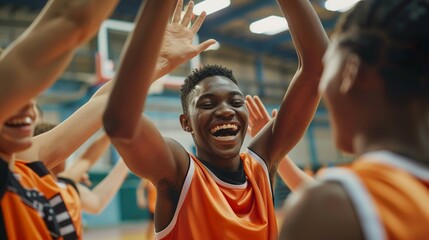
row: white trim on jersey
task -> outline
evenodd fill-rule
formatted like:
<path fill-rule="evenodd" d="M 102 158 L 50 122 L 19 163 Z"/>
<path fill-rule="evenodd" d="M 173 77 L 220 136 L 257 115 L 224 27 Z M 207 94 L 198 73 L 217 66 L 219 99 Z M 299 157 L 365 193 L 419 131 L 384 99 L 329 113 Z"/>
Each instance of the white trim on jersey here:
<path fill-rule="evenodd" d="M 328 168 L 318 179 L 325 181 L 331 181 L 340 183 L 344 189 L 351 200 L 357 213 L 365 239 L 370 240 L 375 240 L 386 239 L 386 235 L 384 227 L 378 215 L 369 193 L 366 188 L 355 174 L 351 171 L 346 169 L 334 168 Z"/>
<path fill-rule="evenodd" d="M 271 185 L 271 180 L 269 176 L 269 174 L 266 163 L 255 153 L 252 150 L 248 149 L 247 150 L 248 154 L 261 165 L 264 171 L 268 181 L 270 188 L 270 189 L 274 190 L 273 189 Z"/>
<path fill-rule="evenodd" d="M 176 224 L 179 212 L 180 212 L 181 208 L 186 197 L 192 181 L 195 169 L 195 164 L 193 160 L 189 155 L 189 168 L 182 188 L 177 206 L 173 217 L 171 221 L 166 228 L 158 232 L 155 232 L 155 239 L 161 239 L 166 237 L 174 228 Z"/>
<path fill-rule="evenodd" d="M 412 175 L 422 180 L 429 181 L 429 169 L 426 165 L 420 164 L 412 160 L 401 155 L 385 150 L 376 151 L 367 153 L 361 156 L 357 161 L 368 161 L 380 163 L 392 166 L 396 168 L 405 170 Z"/>

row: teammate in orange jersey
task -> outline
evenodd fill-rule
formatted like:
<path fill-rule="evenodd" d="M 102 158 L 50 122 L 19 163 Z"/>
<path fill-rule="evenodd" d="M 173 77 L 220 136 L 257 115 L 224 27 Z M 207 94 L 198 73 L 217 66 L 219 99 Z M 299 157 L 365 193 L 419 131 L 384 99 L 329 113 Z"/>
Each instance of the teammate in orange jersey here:
<path fill-rule="evenodd" d="M 154 239 L 154 231 L 155 233 L 154 224 L 154 214 L 155 210 L 157 193 L 156 190 L 155 186 L 149 181 L 142 178 L 137 188 L 136 194 L 138 207 L 144 209 L 142 208 L 147 208 L 149 211 L 150 217 L 149 215 L 149 220 L 146 232 L 146 238 L 144 239 L 150 240 Z"/>
<path fill-rule="evenodd" d="M 118 1 L 109 0 L 100 5 L 96 0 L 86 0 L 69 2 L 57 0 L 48 3 L 41 15 L 24 35 L 1 54 L 0 63 L 1 86 L 0 119 L 3 125 L 0 134 L 0 155 L 3 160 L 2 165 L 5 188 L 12 185 L 11 189 L 18 189 L 35 188 L 30 185 L 19 184 L 20 188 L 16 187 L 14 175 L 9 169 L 13 169 L 15 156 L 17 152 L 26 149 L 17 156 L 21 159 L 31 162 L 43 159 L 44 163 L 50 168 L 62 161 L 69 155 L 97 130 L 101 127 L 100 118 L 104 103 L 107 99 L 111 82 L 97 92 L 91 100 L 71 117 L 57 127 L 48 134 L 43 134 L 35 138 L 31 147 L 32 133 L 36 116 L 34 101 L 28 101 L 53 82 L 67 65 L 75 48 L 95 33 L 104 18 L 111 12 Z M 51 215 L 39 212 L 40 208 L 34 209 L 16 200 L 25 199 L 26 192 L 19 191 L 20 196 L 11 191 L 6 191 L 2 196 L 2 209 L 8 209 L 7 213 L 3 210 L 6 230 L 1 233 L 12 239 L 40 238 L 45 239 L 58 236 L 58 224 L 52 226 L 39 216 L 54 219 Z M 192 36 L 186 26 L 168 26 L 166 35 L 162 42 L 164 53 L 157 58 L 157 67 L 153 77 L 157 78 L 169 72 L 183 62 L 191 58 L 211 45 L 215 41 L 208 41 L 196 46 L 192 45 Z M 49 212 L 49 205 L 41 202 L 37 193 L 32 199 L 24 201 L 34 203 L 38 206 L 43 206 Z M 22 218 L 16 217 L 9 219 L 5 214 L 23 211 Z M 25 224 L 25 228 L 32 231 L 20 231 L 20 224 Z M 31 219 L 31 225 L 21 218 Z M 54 36 L 46 32 L 55 32 L 60 33 Z M 20 175 L 23 181 L 28 176 Z M 15 204 L 16 208 L 11 208 L 9 204 Z M 37 178 L 37 176 L 32 176 L 27 179 Z M 84 118 L 86 124 L 81 124 Z M 201 23 L 205 18 L 200 18 Z M 132 50 L 138 49 L 139 45 Z"/>
<path fill-rule="evenodd" d="M 15 164 L 15 153 L 30 148 L 33 127 L 36 114 L 33 98 L 52 84 L 59 76 L 67 66 L 76 48 L 94 35 L 102 21 L 109 15 L 119 1 L 115 0 L 104 1 L 101 5 L 99 0 L 66 1 L 60 0 L 54 0 L 48 2 L 40 14 L 28 29 L 16 40 L 0 54 L 0 180 L 1 185 L 0 234 L 0 239 L 45 239 L 58 238 L 60 234 L 59 225 L 51 205 L 36 185 L 34 179 L 40 179 L 38 175 L 24 165 Z"/>
<path fill-rule="evenodd" d="M 155 211 L 156 238 L 164 239 L 277 239 L 277 230 L 272 195 L 271 182 L 280 160 L 301 138 L 313 115 L 320 99 L 317 89 L 320 74 L 322 70 L 321 59 L 326 49 L 328 41 L 315 11 L 308 11 L 304 14 L 308 20 L 303 22 L 293 13 L 299 5 L 291 5 L 288 20 L 296 45 L 300 61 L 299 68 L 292 82 L 276 118 L 254 138 L 247 152 L 239 154 L 247 130 L 248 116 L 244 98 L 231 71 L 216 65 L 210 65 L 194 71 L 186 80 L 182 88 L 182 101 L 183 113 L 180 117 L 182 128 L 193 136 L 196 148 L 196 156 L 191 155 L 177 142 L 171 139 L 162 137 L 157 129 L 147 117 L 141 115 L 152 79 L 141 72 L 138 65 L 119 73 L 117 77 L 117 81 L 104 115 L 104 125 L 107 133 L 131 170 L 138 175 L 151 181 L 157 188 L 157 203 Z M 181 21 L 180 10 L 176 10 L 173 19 L 173 23 L 186 26 L 191 20 L 193 1 Z M 137 63 L 148 60 L 147 56 L 135 54 L 124 59 L 122 64 Z M 191 28 L 196 32 L 200 24 L 197 20 Z M 136 83 L 132 78 L 147 79 Z M 301 27 L 311 31 L 300 31 Z"/>
<path fill-rule="evenodd" d="M 327 168 L 322 177 L 322 181 L 294 194 L 286 204 L 285 211 L 286 216 L 281 233 L 281 239 L 426 239 L 429 235 L 429 72 L 429 60 L 429 0 L 366 0 L 359 3 L 350 11 L 341 17 L 329 48 L 324 57 L 324 70 L 320 84 L 320 90 L 324 95 L 330 115 L 333 133 L 337 147 L 346 152 L 357 154 L 357 159 L 347 168 Z M 285 7 L 288 1 L 283 0 Z"/>
<path fill-rule="evenodd" d="M 51 173 L 60 184 L 59 185 L 63 187 L 70 187 L 68 184 L 72 185 L 79 193 L 78 197 L 82 210 L 88 213 L 95 214 L 100 214 L 110 202 L 122 185 L 122 184 L 128 175 L 128 169 L 120 158 L 115 165 L 105 178 L 91 190 L 88 188 L 87 183 L 91 184 L 87 177 L 87 173 L 92 166 L 98 161 L 110 145 L 110 139 L 104 134 L 97 137 L 83 153 L 73 161 L 71 165 L 67 167 L 65 161 L 64 161 L 50 170 Z M 35 129 L 35 136 L 47 132 L 54 128 L 57 124 L 43 123 L 39 123 Z M 81 226 L 80 219 L 76 219 L 77 225 Z M 81 212 L 79 208 L 79 214 Z"/>

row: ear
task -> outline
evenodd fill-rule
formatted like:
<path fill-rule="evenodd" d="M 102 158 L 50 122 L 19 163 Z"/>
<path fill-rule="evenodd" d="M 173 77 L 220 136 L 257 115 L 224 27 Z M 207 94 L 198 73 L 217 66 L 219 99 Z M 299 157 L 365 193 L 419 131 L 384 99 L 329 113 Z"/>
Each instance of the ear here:
<path fill-rule="evenodd" d="M 356 79 L 358 78 L 360 67 L 361 69 L 361 62 L 359 58 L 356 54 L 350 54 L 346 57 L 346 61 L 343 69 L 342 76 L 342 81 L 340 87 L 340 92 L 342 93 L 346 93 L 348 92 L 355 87 L 357 82 Z"/>
<path fill-rule="evenodd" d="M 181 125 L 183 130 L 187 132 L 192 132 L 192 128 L 188 119 L 187 115 L 183 113 L 180 116 L 180 123 Z"/>

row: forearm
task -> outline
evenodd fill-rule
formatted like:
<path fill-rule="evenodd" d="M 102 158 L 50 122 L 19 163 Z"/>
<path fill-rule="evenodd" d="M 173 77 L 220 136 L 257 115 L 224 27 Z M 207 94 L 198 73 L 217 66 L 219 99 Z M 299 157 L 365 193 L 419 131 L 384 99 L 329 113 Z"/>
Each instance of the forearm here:
<path fill-rule="evenodd" d="M 76 183 L 82 182 L 81 181 L 82 177 L 87 173 L 91 166 L 89 162 L 85 161 L 80 161 L 80 159 L 79 159 L 75 161 L 72 166 L 68 168 L 63 172 L 57 175 L 59 176 L 67 178 L 74 181 Z"/>
<path fill-rule="evenodd" d="M 120 159 L 109 173 L 92 191 L 96 195 L 99 200 L 98 205 L 98 209 L 95 210 L 96 213 L 100 213 L 110 202 L 119 190 L 127 176 L 129 171 L 122 159 Z"/>
<path fill-rule="evenodd" d="M 288 88 L 278 113 L 276 121 L 273 123 L 271 132 L 273 133 L 275 139 L 287 139 L 287 141 L 275 141 L 272 153 L 274 161 L 281 159 L 284 156 L 296 145 L 303 136 L 311 121 L 315 113 L 321 98 L 318 87 L 322 71 L 322 59 L 328 45 L 328 39 L 319 19 L 315 11 L 308 0 L 278 0 L 284 14 L 288 21 L 290 30 L 296 50 L 299 56 L 299 66 Z"/>
<path fill-rule="evenodd" d="M 39 160 L 43 160 L 48 169 L 49 169 L 57 165 L 68 157 L 96 132 L 102 127 L 101 116 L 107 101 L 108 95 L 103 95 L 92 99 L 81 107 L 66 120 L 50 131 L 33 138 L 33 145 L 28 149 L 17 154 L 18 158 L 30 161 Z"/>
<path fill-rule="evenodd" d="M 165 1 L 159 1 L 149 0 L 144 3 L 145 6 L 138 16 L 135 29 L 127 43 L 126 51 L 123 57 L 116 77 L 117 81 L 112 92 L 104 117 L 104 126 L 108 135 L 112 137 L 116 137 L 128 139 L 133 137 L 141 116 L 150 85 L 151 85 L 159 51 L 161 47 L 162 39 L 168 20 L 170 14 L 175 2 L 171 0 Z"/>
<path fill-rule="evenodd" d="M 303 71 L 316 74 L 316 75 L 320 76 L 322 69 L 322 58 L 329 44 L 329 40 L 318 16 L 314 9 L 308 0 L 277 0 L 285 17 L 287 20 L 294 44 L 299 57 L 300 65 Z"/>
<path fill-rule="evenodd" d="M 108 137 L 104 134 L 93 142 L 85 151 L 80 157 L 76 159 L 70 167 L 66 169 L 66 170 L 63 174 L 74 181 L 79 182 L 82 178 L 89 170 L 96 161 L 99 160 L 110 144 Z"/>
<path fill-rule="evenodd" d="M 137 190 L 136 191 L 136 197 L 138 202 L 143 202 L 145 198 L 145 194 L 144 190 L 142 186 L 138 186 Z"/>
<path fill-rule="evenodd" d="M 105 153 L 110 144 L 110 141 L 107 135 L 103 134 L 93 142 L 78 159 L 79 161 L 88 162 L 90 168 L 98 159 L 100 159 L 103 154 L 104 153 Z"/>
<path fill-rule="evenodd" d="M 280 161 L 277 172 L 285 184 L 288 186 L 291 191 L 294 191 L 304 184 L 314 181 L 314 179 L 306 174 L 304 171 L 299 168 L 298 167 L 288 156 L 286 156 Z"/>

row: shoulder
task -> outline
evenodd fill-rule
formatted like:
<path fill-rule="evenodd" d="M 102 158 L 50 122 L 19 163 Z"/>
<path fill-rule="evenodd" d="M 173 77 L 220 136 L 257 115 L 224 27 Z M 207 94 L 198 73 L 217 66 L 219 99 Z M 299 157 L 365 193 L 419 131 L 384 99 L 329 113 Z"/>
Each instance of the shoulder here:
<path fill-rule="evenodd" d="M 281 229 L 281 239 L 364 239 L 363 234 L 357 214 L 351 201 L 345 190 L 340 183 L 332 182 L 321 182 L 308 185 L 294 193 L 285 203 L 284 212 L 286 216 Z"/>

